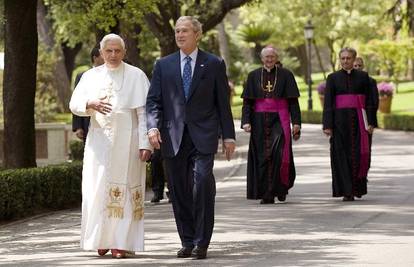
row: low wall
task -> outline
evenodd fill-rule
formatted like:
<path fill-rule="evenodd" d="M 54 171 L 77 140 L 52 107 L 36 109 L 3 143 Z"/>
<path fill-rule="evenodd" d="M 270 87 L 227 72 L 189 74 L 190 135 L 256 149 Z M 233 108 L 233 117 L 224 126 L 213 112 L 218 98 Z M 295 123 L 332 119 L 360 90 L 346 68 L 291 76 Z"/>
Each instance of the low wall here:
<path fill-rule="evenodd" d="M 62 123 L 39 123 L 35 125 L 36 132 L 36 161 L 38 166 L 42 166 L 51 164 L 55 164 L 64 162 L 68 160 L 69 148 L 69 143 L 72 139 L 76 139 L 76 136 L 72 133 L 71 129 L 71 125 Z M 4 155 L 3 146 L 0 146 L 0 162 L 2 162 Z M 0 131 L 0 144 L 2 144 L 3 136 L 3 129 L 1 126 Z"/>

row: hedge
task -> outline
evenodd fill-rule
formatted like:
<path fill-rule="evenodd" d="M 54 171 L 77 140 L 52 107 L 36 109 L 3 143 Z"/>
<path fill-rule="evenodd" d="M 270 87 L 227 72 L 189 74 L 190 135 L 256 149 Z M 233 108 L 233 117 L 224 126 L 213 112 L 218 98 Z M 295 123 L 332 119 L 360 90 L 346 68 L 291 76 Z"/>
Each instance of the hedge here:
<path fill-rule="evenodd" d="M 301 114 L 302 123 L 321 124 L 322 122 L 322 112 L 320 111 L 314 111 L 303 110 L 302 109 Z"/>
<path fill-rule="evenodd" d="M 385 114 L 379 114 L 378 117 L 378 121 L 379 127 L 384 129 L 399 130 L 410 131 L 414 131 L 414 116 L 412 115 L 407 115 Z"/>
<path fill-rule="evenodd" d="M 15 219 L 32 215 L 47 210 L 54 210 L 72 207 L 79 206 L 81 202 L 81 190 L 82 162 L 74 162 L 57 165 L 53 165 L 45 167 L 22 169 L 12 169 L 0 171 L 0 221 Z"/>
<path fill-rule="evenodd" d="M 82 141 L 75 140 L 71 140 L 69 144 L 69 149 L 70 153 L 69 154 L 69 158 L 72 160 L 82 161 L 84 156 L 84 142 Z"/>
<path fill-rule="evenodd" d="M 379 128 L 393 130 L 414 131 L 414 115 L 410 115 L 388 114 L 378 113 L 377 115 Z M 322 124 L 322 111 L 315 111 L 301 110 L 302 119 L 302 123 Z"/>

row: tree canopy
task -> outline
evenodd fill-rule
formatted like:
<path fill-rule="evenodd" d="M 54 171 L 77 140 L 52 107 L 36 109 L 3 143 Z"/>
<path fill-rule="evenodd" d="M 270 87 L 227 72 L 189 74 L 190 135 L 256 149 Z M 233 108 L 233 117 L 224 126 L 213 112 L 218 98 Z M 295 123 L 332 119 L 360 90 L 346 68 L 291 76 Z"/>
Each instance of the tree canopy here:
<path fill-rule="evenodd" d="M 326 1 L 324 0 L 278 0 L 277 2 L 270 0 L 263 0 L 260 4 L 246 6 L 242 7 L 240 16 L 243 18 L 243 25 L 266 25 L 271 28 L 273 33 L 268 42 L 273 44 L 282 49 L 303 49 L 306 41 L 303 34 L 304 27 L 308 20 L 311 20 L 314 27 L 314 38 L 317 45 L 328 49 L 331 68 L 335 70 L 338 49 L 346 45 L 354 45 L 358 42 L 365 42 L 373 38 L 379 38 L 385 34 L 390 29 L 390 25 L 389 21 L 384 20 L 384 7 L 390 7 L 394 1 L 390 0 L 343 1 L 339 0 Z M 293 53 L 302 60 L 299 52 Z"/>
<path fill-rule="evenodd" d="M 70 46 L 74 46 L 78 43 L 89 42 L 92 34 L 100 30 L 106 32 L 110 32 L 115 26 L 116 28 L 121 20 L 125 27 L 129 27 L 136 23 L 142 23 L 142 19 L 145 13 L 152 11 L 155 7 L 156 0 L 89 0 L 77 1 L 55 0 L 44 0 L 45 4 L 50 8 L 49 14 L 53 21 L 53 27 L 55 31 L 56 41 L 69 43 Z"/>

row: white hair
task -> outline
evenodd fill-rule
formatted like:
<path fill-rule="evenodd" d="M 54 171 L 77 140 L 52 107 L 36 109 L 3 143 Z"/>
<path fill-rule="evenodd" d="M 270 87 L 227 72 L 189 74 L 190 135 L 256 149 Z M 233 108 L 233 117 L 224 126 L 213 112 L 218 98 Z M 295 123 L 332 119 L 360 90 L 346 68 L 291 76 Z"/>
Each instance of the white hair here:
<path fill-rule="evenodd" d="M 115 41 L 119 42 L 124 50 L 125 50 L 125 43 L 123 39 L 118 35 L 113 33 L 112 33 L 105 35 L 100 42 L 100 49 L 103 49 L 107 43 L 107 42 L 111 41 Z"/>
<path fill-rule="evenodd" d="M 271 51 L 275 54 L 274 55 L 278 57 L 278 53 L 276 49 L 274 47 L 270 46 L 268 46 L 264 47 L 261 51 L 260 55 L 263 59 L 264 56 L 264 53 L 267 51 Z"/>

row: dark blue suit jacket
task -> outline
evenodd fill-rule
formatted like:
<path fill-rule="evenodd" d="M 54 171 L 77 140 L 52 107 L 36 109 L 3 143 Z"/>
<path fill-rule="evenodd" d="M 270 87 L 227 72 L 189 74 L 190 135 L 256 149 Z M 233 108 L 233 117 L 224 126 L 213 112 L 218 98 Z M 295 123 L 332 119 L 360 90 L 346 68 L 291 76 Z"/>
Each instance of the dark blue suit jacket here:
<path fill-rule="evenodd" d="M 215 153 L 218 145 L 218 130 L 220 125 L 222 130 L 222 137 L 235 139 L 235 134 L 229 99 L 229 88 L 224 61 L 214 55 L 198 50 L 197 58 L 188 99 L 186 102 L 183 90 L 180 62 L 180 53 L 176 52 L 157 61 L 154 69 L 146 104 L 147 114 L 147 129 L 156 128 L 160 130 L 162 141 L 161 148 L 162 154 L 166 157 L 172 157 L 176 155 L 180 147 L 185 124 L 194 145 L 198 151 L 204 154 Z"/>

